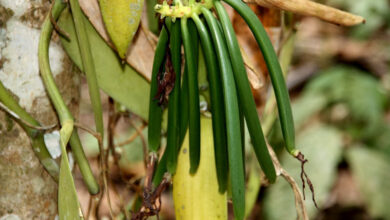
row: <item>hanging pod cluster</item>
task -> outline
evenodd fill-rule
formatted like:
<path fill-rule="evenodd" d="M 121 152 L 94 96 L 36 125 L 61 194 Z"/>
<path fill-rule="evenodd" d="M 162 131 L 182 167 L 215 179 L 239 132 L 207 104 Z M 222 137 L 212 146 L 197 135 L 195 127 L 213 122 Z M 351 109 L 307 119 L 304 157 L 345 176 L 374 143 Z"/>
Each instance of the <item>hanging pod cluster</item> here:
<path fill-rule="evenodd" d="M 151 87 L 149 113 L 149 131 L 148 135 L 149 147 L 152 152 L 156 152 L 160 145 L 163 108 L 168 106 L 167 146 L 154 175 L 154 184 L 158 185 L 166 171 L 174 175 L 177 164 L 177 156 L 188 126 L 189 134 L 190 173 L 195 173 L 198 167 L 200 159 L 200 112 L 198 78 L 198 53 L 202 52 L 205 60 L 209 85 L 215 154 L 215 163 L 220 193 L 227 191 L 229 175 L 232 194 L 234 212 L 236 219 L 243 219 L 245 207 L 245 181 L 243 153 L 244 137 L 244 119 L 248 128 L 255 154 L 265 174 L 271 183 L 276 180 L 276 172 L 268 150 L 261 126 L 238 42 L 228 15 L 220 0 L 187 1 L 175 0 L 171 5 L 166 2 L 155 6 L 155 10 L 164 18 L 164 24 L 160 34 L 154 59 Z M 223 0 L 239 13 L 249 26 L 262 52 L 269 71 L 278 105 L 279 115 L 286 147 L 289 153 L 296 157 L 301 154 L 295 149 L 294 128 L 289 96 L 277 56 L 261 22 L 248 6 L 240 0 Z M 181 45 L 183 45 L 185 65 L 182 80 L 181 77 Z M 210 10 L 215 9 L 215 14 Z"/>

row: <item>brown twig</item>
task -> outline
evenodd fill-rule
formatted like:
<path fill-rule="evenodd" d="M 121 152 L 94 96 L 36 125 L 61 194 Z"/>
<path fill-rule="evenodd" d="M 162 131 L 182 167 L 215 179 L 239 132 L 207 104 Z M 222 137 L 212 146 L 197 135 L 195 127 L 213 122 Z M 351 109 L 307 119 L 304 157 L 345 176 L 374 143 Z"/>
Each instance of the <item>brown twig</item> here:
<path fill-rule="evenodd" d="M 88 208 L 87 214 L 86 217 L 87 220 L 90 218 L 91 213 L 94 213 L 95 217 L 95 219 L 98 219 L 97 210 L 98 212 L 97 207 L 97 202 L 96 198 L 98 198 L 99 194 L 97 195 L 90 195 L 89 203 Z"/>
<path fill-rule="evenodd" d="M 109 196 L 107 178 L 107 169 L 106 162 L 105 164 L 106 159 L 105 155 L 107 154 L 104 149 L 103 144 L 102 136 L 101 135 L 90 128 L 80 123 L 76 122 L 75 121 L 74 125 L 79 128 L 89 133 L 95 137 L 97 139 L 100 153 L 99 158 L 100 173 L 99 184 L 102 188 L 101 192 L 97 195 L 97 199 L 95 213 L 96 218 L 99 219 L 99 211 L 101 203 L 102 198 L 106 191 L 108 194 L 108 196 L 107 194 L 110 209 L 110 213 L 111 217 L 113 217 L 110 198 Z"/>
<path fill-rule="evenodd" d="M 147 217 L 156 216 L 158 220 L 159 219 L 159 215 L 158 214 L 161 208 L 161 196 L 164 191 L 166 188 L 170 183 L 167 178 L 164 178 L 157 188 L 153 191 L 152 192 L 149 188 L 144 190 L 143 201 L 142 206 L 139 212 L 135 213 L 132 218 L 132 220 L 143 220 L 149 218 Z"/>
<path fill-rule="evenodd" d="M 158 157 L 157 156 L 155 153 L 151 153 L 149 157 L 149 162 L 147 168 L 145 179 L 145 183 L 144 187 L 150 189 L 152 188 L 152 181 L 155 169 L 156 162 Z"/>
<path fill-rule="evenodd" d="M 103 144 L 102 143 L 102 138 L 100 134 L 96 132 L 92 129 L 87 126 L 84 125 L 78 122 L 74 122 L 74 126 L 76 126 L 76 127 L 81 129 L 87 132 L 93 136 L 97 139 L 99 145 Z"/>
<path fill-rule="evenodd" d="M 114 216 L 112 210 L 111 202 L 108 189 L 107 175 L 108 165 L 107 163 L 108 159 L 108 152 L 105 151 L 103 145 L 103 141 L 101 135 L 90 128 L 81 124 L 75 121 L 74 125 L 79 128 L 83 130 L 84 130 L 92 135 L 97 139 L 100 153 L 99 159 L 100 173 L 101 171 L 100 178 L 100 182 L 99 184 L 102 188 L 101 192 L 97 197 L 98 199 L 95 212 L 96 217 L 99 219 L 99 208 L 101 204 L 101 200 L 106 191 L 107 193 L 107 197 L 109 205 L 110 213 L 110 215 L 113 220 Z"/>
<path fill-rule="evenodd" d="M 299 189 L 298 185 L 294 179 L 290 176 L 286 170 L 284 170 L 279 161 L 272 147 L 267 143 L 267 146 L 276 170 L 278 176 L 282 176 L 290 185 L 293 190 L 294 194 L 296 211 L 297 211 L 298 219 L 300 218 L 304 220 L 309 220 L 308 214 L 304 204 L 304 200 L 302 195 Z"/>
<path fill-rule="evenodd" d="M 86 219 L 89 220 L 90 215 L 92 208 L 92 201 L 93 203 L 92 195 L 90 195 L 89 198 L 88 206 L 87 210 Z"/>
<path fill-rule="evenodd" d="M 129 120 L 132 127 L 133 126 L 135 128 L 137 133 L 141 140 L 143 148 L 144 162 L 144 167 L 147 168 L 148 160 L 148 152 L 146 140 L 142 132 L 144 130 L 142 130 L 136 126 L 132 120 L 131 119 Z M 144 121 L 143 123 L 142 121 L 143 125 L 145 125 Z"/>
<path fill-rule="evenodd" d="M 108 129 L 107 134 L 108 144 L 108 148 L 113 156 L 115 164 L 119 167 L 119 158 L 115 150 L 114 139 L 116 126 L 120 118 L 120 114 L 117 114 L 115 111 L 114 101 L 110 96 L 108 99 L 109 106 L 108 109 Z"/>
<path fill-rule="evenodd" d="M 152 191 L 152 180 L 154 173 L 157 160 L 158 156 L 154 153 L 150 153 L 149 157 L 146 174 L 144 182 L 144 190 L 142 196 L 143 199 L 142 206 L 138 212 L 133 215 L 132 220 L 143 220 L 149 218 L 147 217 L 156 216 L 159 220 L 159 216 L 158 214 L 160 210 L 162 202 L 161 201 L 161 196 L 163 192 L 170 183 L 169 178 L 164 178 L 160 184 Z"/>
<path fill-rule="evenodd" d="M 116 145 L 117 147 L 121 147 L 128 144 L 132 143 L 139 135 L 139 131 L 138 133 L 136 128 L 136 132 L 131 135 L 128 139 Z M 144 122 L 142 125 L 137 128 L 141 131 L 143 131 L 146 126 L 146 125 Z"/>

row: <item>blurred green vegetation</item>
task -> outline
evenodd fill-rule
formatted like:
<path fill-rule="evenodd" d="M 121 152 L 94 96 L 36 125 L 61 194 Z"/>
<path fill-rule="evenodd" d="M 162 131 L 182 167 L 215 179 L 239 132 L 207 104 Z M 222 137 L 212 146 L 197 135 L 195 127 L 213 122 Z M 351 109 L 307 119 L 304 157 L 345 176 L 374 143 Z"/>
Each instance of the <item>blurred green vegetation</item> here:
<path fill-rule="evenodd" d="M 310 218 L 315 218 L 322 211 L 335 205 L 343 205 L 347 208 L 358 206 L 367 211 L 372 218 L 390 219 L 390 211 L 385 204 L 390 204 L 390 173 L 388 169 L 390 165 L 390 126 L 386 118 L 388 107 L 389 94 L 383 87 L 380 81 L 368 73 L 349 66 L 340 65 L 324 70 L 316 77 L 309 81 L 299 96 L 293 103 L 293 111 L 295 118 L 297 133 L 297 145 L 309 160 L 306 169 L 315 187 L 315 193 L 320 209 L 315 208 L 308 190 L 306 192 L 306 204 Z M 295 219 L 294 197 L 291 188 L 281 177 L 276 184 L 267 190 L 264 200 L 264 215 L 266 219 Z M 351 173 L 351 177 L 358 187 L 359 198 L 363 201 L 353 201 L 349 204 L 338 204 L 331 199 L 338 195 L 334 195 L 335 185 L 341 165 Z M 275 126 L 269 137 L 272 145 L 278 149 L 282 165 L 294 178 L 300 186 L 300 167 L 298 162 L 282 150 L 283 142 L 278 122 Z"/>
<path fill-rule="evenodd" d="M 354 37 L 365 39 L 369 38 L 372 34 L 374 32 L 378 29 L 384 27 L 389 27 L 390 23 L 390 15 L 389 10 L 390 4 L 388 0 L 327 0 L 328 4 L 332 5 L 338 8 L 342 8 L 349 12 L 363 16 L 366 20 L 366 24 L 360 26 L 353 29 L 352 33 Z"/>
<path fill-rule="evenodd" d="M 306 165 L 306 170 L 314 185 L 316 199 L 320 208 L 316 209 L 311 199 L 311 192 L 306 188 L 306 205 L 310 219 L 390 219 L 390 170 L 390 117 L 389 64 L 390 50 L 388 41 L 390 30 L 390 6 L 388 0 L 328 0 L 327 4 L 358 14 L 366 18 L 366 24 L 351 28 L 347 28 L 328 34 L 325 38 L 343 38 L 343 42 L 362 42 L 373 50 L 378 49 L 375 59 L 382 63 L 385 68 L 379 75 L 373 66 L 364 65 L 364 58 L 358 55 L 360 60 L 347 60 L 338 54 L 308 58 L 310 56 L 295 57 L 295 63 L 315 62 L 320 63 L 315 70 L 314 77 L 310 77 L 297 89 L 293 93 L 293 111 L 297 134 L 297 146 L 305 155 L 309 161 Z M 292 189 L 285 180 L 280 177 L 276 183 L 262 190 L 259 198 L 260 214 L 252 213 L 256 218 L 267 219 L 281 219 L 285 220 L 297 218 Z M 276 122 L 268 138 L 271 144 L 275 149 L 284 168 L 293 176 L 297 183 L 301 187 L 299 162 L 290 157 L 283 149 L 283 141 L 279 124 Z M 379 51 L 388 50 L 385 54 Z"/>

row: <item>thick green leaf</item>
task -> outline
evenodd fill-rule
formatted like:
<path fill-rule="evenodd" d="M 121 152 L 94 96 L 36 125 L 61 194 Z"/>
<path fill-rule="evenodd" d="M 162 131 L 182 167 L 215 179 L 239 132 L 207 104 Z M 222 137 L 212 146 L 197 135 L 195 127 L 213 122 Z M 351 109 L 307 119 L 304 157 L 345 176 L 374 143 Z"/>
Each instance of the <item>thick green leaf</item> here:
<path fill-rule="evenodd" d="M 77 195 L 71 170 L 69 165 L 69 161 L 67 156 L 66 147 L 73 130 L 73 121 L 66 121 L 63 125 L 60 131 L 60 142 L 62 155 L 61 158 L 60 173 L 58 195 L 58 202 L 59 220 L 72 220 L 83 219 L 81 210 Z"/>
<path fill-rule="evenodd" d="M 351 168 L 353 175 L 357 181 L 362 194 L 365 200 L 367 209 L 371 216 L 371 217 L 385 219 L 390 219 L 390 211 L 389 207 L 390 201 L 390 163 L 389 158 L 385 155 L 369 148 L 360 146 L 355 146 L 348 149 L 346 155 L 347 161 Z"/>
<path fill-rule="evenodd" d="M 332 187 L 336 176 L 337 168 L 342 152 L 342 134 L 337 130 L 322 124 L 316 124 L 304 130 L 297 138 L 297 145 L 309 160 L 305 167 L 306 171 L 313 183 L 317 202 L 320 207 L 326 200 Z M 282 178 L 278 178 L 276 183 L 268 190 L 264 203 L 264 213 L 266 218 L 271 220 L 276 219 L 291 220 L 296 219 L 297 214 L 294 204 L 294 197 L 293 192 L 289 184 Z M 301 169 L 299 162 L 288 154 L 284 153 L 280 158 L 282 165 L 301 187 L 300 173 Z M 313 217 L 317 211 L 311 199 L 311 193 L 306 186 L 306 198 L 305 205 L 307 208 L 309 216 Z"/>
<path fill-rule="evenodd" d="M 136 71 L 126 64 L 122 64 L 120 60 L 116 54 L 105 42 L 96 31 L 85 16 L 83 16 L 84 21 L 86 27 L 91 46 L 99 87 L 110 96 L 128 108 L 132 112 L 138 115 L 144 119 L 148 118 L 149 83 L 140 75 Z M 62 13 L 58 23 L 60 27 L 70 35 L 70 42 L 63 38 L 61 38 L 62 45 L 75 64 L 81 69 L 82 69 L 80 54 L 77 42 L 76 35 L 71 15 L 68 9 Z"/>
<path fill-rule="evenodd" d="M 59 214 L 60 220 L 73 220 L 82 219 L 81 210 L 78 199 L 76 191 L 74 184 L 73 177 L 69 165 L 67 154 L 62 154 L 61 160 L 60 171 L 59 187 L 58 194 L 58 198 Z"/>

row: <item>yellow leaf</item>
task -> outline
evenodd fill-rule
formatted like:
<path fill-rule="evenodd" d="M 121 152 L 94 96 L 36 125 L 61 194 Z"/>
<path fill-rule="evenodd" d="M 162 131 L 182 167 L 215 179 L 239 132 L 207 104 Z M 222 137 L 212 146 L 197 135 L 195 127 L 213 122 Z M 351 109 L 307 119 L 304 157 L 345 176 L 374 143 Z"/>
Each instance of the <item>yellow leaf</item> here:
<path fill-rule="evenodd" d="M 184 142 L 179 154 L 178 160 L 178 164 L 175 176 L 173 178 L 173 196 L 175 209 L 176 219 L 191 220 L 199 220 L 197 219 L 208 220 L 227 219 L 227 197 L 226 193 L 222 194 L 219 193 L 215 165 L 213 139 L 212 123 L 210 118 L 202 117 L 201 120 L 201 127 L 202 131 L 201 136 L 201 155 L 199 168 L 194 176 L 189 173 L 190 164 L 189 161 L 189 147 L 188 132 L 185 138 Z"/>
<path fill-rule="evenodd" d="M 143 6 L 143 0 L 99 0 L 102 15 L 106 29 L 113 43 L 114 44 L 121 59 L 125 59 L 128 47 L 132 40 L 137 30 L 140 20 L 142 12 Z"/>

